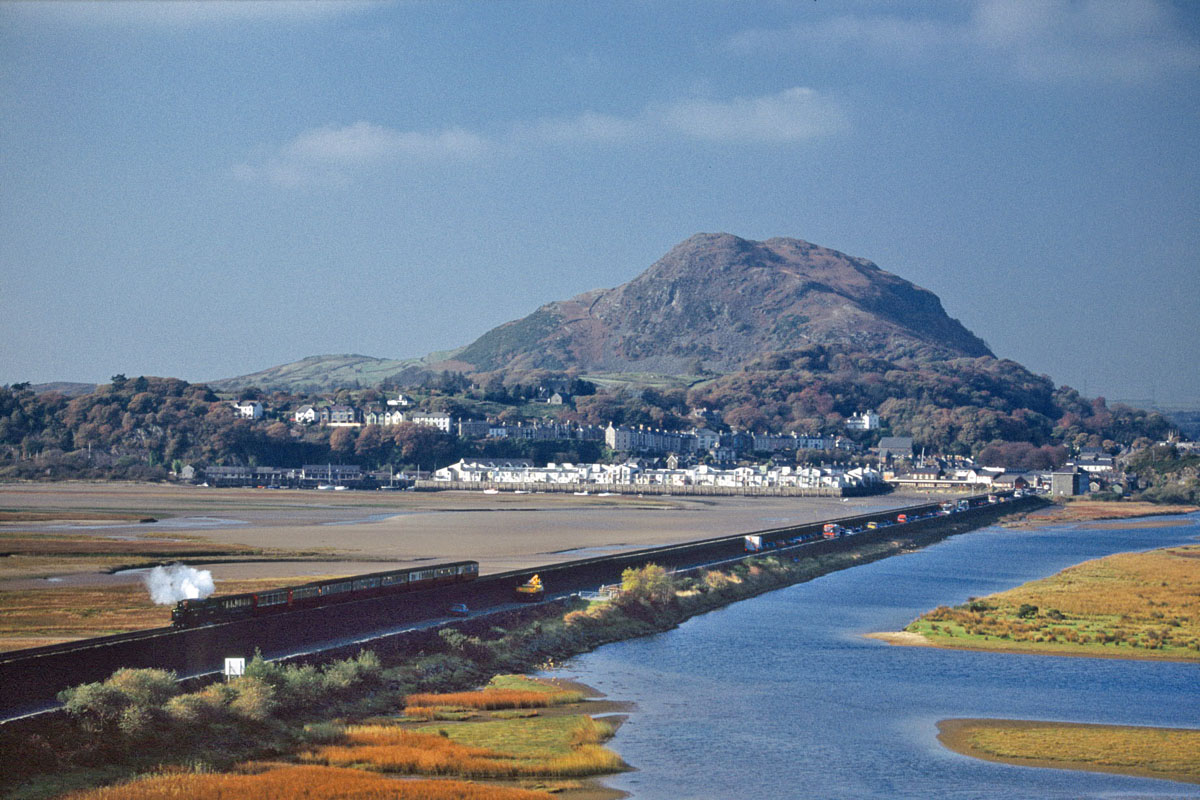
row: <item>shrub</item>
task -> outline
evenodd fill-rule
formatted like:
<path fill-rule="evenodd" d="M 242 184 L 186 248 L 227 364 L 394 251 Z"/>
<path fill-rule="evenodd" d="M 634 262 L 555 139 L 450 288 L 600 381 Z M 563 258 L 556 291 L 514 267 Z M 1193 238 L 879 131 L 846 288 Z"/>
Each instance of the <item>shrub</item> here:
<path fill-rule="evenodd" d="M 119 690 L 104 683 L 89 683 L 64 690 L 58 694 L 59 701 L 63 703 L 66 711 L 75 718 L 82 729 L 89 732 L 98 734 L 109 730 L 115 726 L 126 703 L 126 698 Z"/>
<path fill-rule="evenodd" d="M 377 682 L 382 674 L 382 665 L 377 655 L 370 651 L 361 651 L 357 657 L 337 662 L 328 666 L 323 673 L 323 683 L 326 690 L 335 693 L 342 693 L 362 684 Z"/>
<path fill-rule="evenodd" d="M 312 665 L 296 666 L 283 671 L 283 681 L 279 691 L 279 700 L 284 707 L 291 708 L 307 708 L 317 705 L 325 693 L 325 685 L 324 678 L 318 669 Z"/>
<path fill-rule="evenodd" d="M 157 714 L 145 705 L 130 705 L 122 710 L 118 720 L 117 726 L 122 735 L 131 740 L 141 740 L 146 738 L 154 731 Z"/>
<path fill-rule="evenodd" d="M 622 589 L 621 600 L 627 602 L 639 602 L 654 605 L 664 605 L 672 600 L 675 594 L 675 585 L 672 576 L 661 566 L 654 564 L 647 564 L 640 568 L 626 568 L 622 574 Z"/>
<path fill-rule="evenodd" d="M 105 682 L 126 696 L 130 704 L 151 708 L 161 708 L 168 699 L 178 693 L 175 673 L 159 669 L 119 669 Z"/>
<path fill-rule="evenodd" d="M 490 663 L 493 657 L 493 651 L 477 637 L 470 636 L 454 628 L 447 628 L 439 631 L 438 635 L 449 651 L 456 652 L 477 663 L 484 664 Z"/>
<path fill-rule="evenodd" d="M 240 717 L 257 722 L 264 722 L 270 719 L 278 704 L 274 687 L 259 677 L 243 676 L 232 683 L 235 695 L 229 706 L 231 711 Z"/>
<path fill-rule="evenodd" d="M 1039 609 L 1036 605 L 1025 603 L 1026 604 L 1021 604 L 1017 611 L 1017 616 L 1024 619 L 1033 618 L 1037 616 Z"/>
<path fill-rule="evenodd" d="M 247 663 L 244 672 L 244 676 L 260 680 L 278 690 L 283 688 L 287 681 L 286 675 L 292 669 L 276 663 L 269 662 L 263 658 L 260 650 L 256 650 L 254 657 Z"/>
<path fill-rule="evenodd" d="M 126 669 L 122 668 L 102 683 L 91 683 L 67 689 L 59 693 L 58 698 L 68 712 L 84 730 L 94 734 L 119 733 L 130 738 L 139 738 L 148 734 L 157 720 L 163 716 L 166 703 L 178 691 L 174 673 L 155 669 Z"/>
<path fill-rule="evenodd" d="M 188 726 L 209 724 L 226 716 L 227 707 L 224 699 L 212 694 L 199 693 L 195 693 L 180 695 L 169 700 L 165 707 L 167 715 L 173 720 Z"/>

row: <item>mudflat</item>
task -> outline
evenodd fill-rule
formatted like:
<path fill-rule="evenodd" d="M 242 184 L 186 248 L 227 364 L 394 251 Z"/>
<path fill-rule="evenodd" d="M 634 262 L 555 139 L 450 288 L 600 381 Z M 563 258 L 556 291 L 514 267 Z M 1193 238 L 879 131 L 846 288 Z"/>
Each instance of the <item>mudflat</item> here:
<path fill-rule="evenodd" d="M 438 560 L 475 559 L 489 573 L 696 539 L 803 523 L 919 502 L 917 498 L 894 495 L 859 498 L 658 497 L 464 492 L 339 492 L 217 488 L 148 483 L 0 484 L 0 511 L 12 512 L 0 522 L 0 552 L 6 538 L 21 542 L 21 550 L 0 560 L 0 590 L 141 580 L 138 575 L 106 575 L 116 562 L 134 564 L 165 560 L 176 542 L 181 560 L 211 570 L 217 581 L 378 571 Z M 95 558 L 115 541 L 123 544 L 121 555 Z M 138 550 L 153 542 L 155 556 L 139 557 Z M 74 553 L 62 553 L 63 539 L 71 540 Z"/>

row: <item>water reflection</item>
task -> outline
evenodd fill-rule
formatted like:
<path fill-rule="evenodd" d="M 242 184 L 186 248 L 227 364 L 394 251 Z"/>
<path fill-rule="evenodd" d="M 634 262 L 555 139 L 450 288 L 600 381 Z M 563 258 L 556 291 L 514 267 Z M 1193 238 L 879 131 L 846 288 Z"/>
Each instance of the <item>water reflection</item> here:
<path fill-rule="evenodd" d="M 573 661 L 568 673 L 614 698 L 636 702 L 637 708 L 612 745 L 637 771 L 605 781 L 640 798 L 961 798 L 1200 797 L 1200 787 L 1149 779 L 991 764 L 953 754 L 936 742 L 936 721 L 949 717 L 1000 717 L 1190 727 L 1200 726 L 1200 665 L 986 653 L 895 647 L 860 637 L 865 632 L 898 629 L 927 609 L 1006 589 L 1081 561 L 1113 553 L 1194 541 L 1200 532 L 1200 518 L 1193 516 L 1188 527 L 1102 530 L 1070 525 L 1032 531 L 990 529 L 955 537 L 932 548 L 834 574 L 701 616 L 666 634 L 608 646 Z"/>

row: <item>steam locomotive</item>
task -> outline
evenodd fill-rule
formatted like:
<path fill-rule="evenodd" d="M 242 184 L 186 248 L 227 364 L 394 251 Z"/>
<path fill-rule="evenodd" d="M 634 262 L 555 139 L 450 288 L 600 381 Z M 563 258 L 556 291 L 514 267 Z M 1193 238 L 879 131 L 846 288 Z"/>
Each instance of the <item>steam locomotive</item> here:
<path fill-rule="evenodd" d="M 299 609 L 316 607 L 368 598 L 414 591 L 444 584 L 472 581 L 478 577 L 479 565 L 477 561 L 462 561 L 415 568 L 368 574 L 258 592 L 180 601 L 172 611 L 172 627 L 181 628 L 224 622 Z"/>

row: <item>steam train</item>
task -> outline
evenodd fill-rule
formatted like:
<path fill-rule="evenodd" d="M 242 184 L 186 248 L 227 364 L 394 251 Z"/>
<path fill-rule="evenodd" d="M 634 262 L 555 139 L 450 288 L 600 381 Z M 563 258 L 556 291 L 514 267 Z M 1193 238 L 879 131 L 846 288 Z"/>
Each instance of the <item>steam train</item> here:
<path fill-rule="evenodd" d="M 475 561 L 462 561 L 415 568 L 367 574 L 257 592 L 179 601 L 172 611 L 172 627 L 182 628 L 230 621 L 299 609 L 310 608 L 374 597 L 410 592 L 440 585 L 470 581 L 478 578 L 479 564 Z"/>

